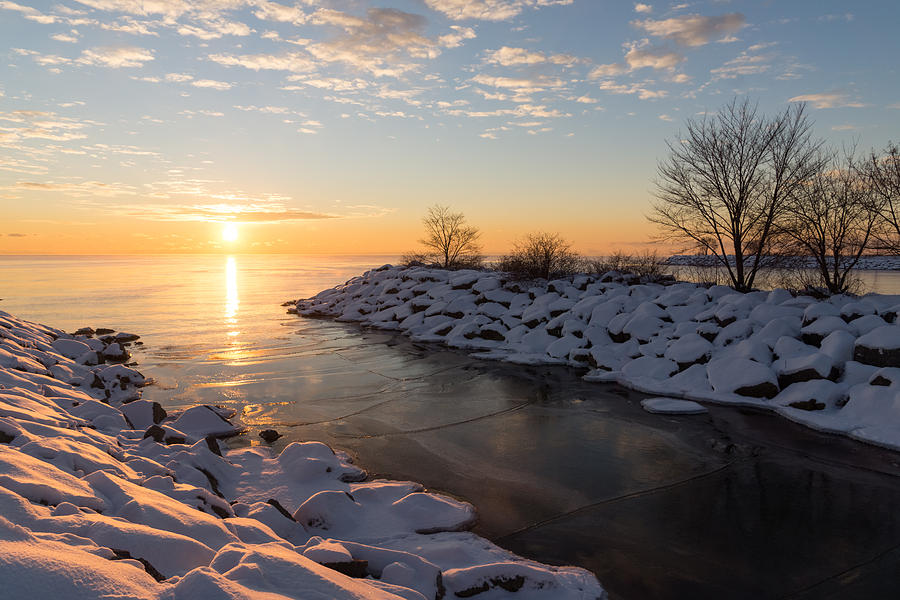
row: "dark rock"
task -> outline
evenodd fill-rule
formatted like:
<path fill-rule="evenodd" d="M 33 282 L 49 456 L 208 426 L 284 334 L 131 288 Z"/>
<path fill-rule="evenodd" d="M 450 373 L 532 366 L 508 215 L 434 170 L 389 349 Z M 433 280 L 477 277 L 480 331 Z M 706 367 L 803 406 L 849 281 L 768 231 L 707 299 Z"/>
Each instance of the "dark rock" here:
<path fill-rule="evenodd" d="M 0 431 L 0 443 L 9 444 L 14 438 L 15 440 L 15 436 L 10 435 L 2 431 Z"/>
<path fill-rule="evenodd" d="M 824 336 L 820 334 L 816 333 L 802 333 L 801 338 L 803 342 L 811 346 L 820 347 Z"/>
<path fill-rule="evenodd" d="M 146 559 L 139 557 L 134 557 L 126 550 L 110 548 L 115 556 L 112 560 L 117 560 L 130 559 L 139 561 L 143 566 L 145 571 L 158 582 L 163 582 L 166 578 L 150 563 Z"/>
<path fill-rule="evenodd" d="M 115 330 L 110 329 L 106 328 L 98 328 L 93 332 L 97 335 L 107 335 L 115 333 Z"/>
<path fill-rule="evenodd" d="M 861 363 L 879 367 L 900 367 L 900 349 L 887 349 L 871 348 L 860 345 L 856 345 L 854 353 L 854 360 Z"/>
<path fill-rule="evenodd" d="M 156 425 L 161 422 L 168 416 L 166 411 L 162 407 L 159 403 L 153 401 L 152 406 L 152 415 L 153 421 Z"/>
<path fill-rule="evenodd" d="M 890 386 L 892 382 L 886 378 L 881 375 L 878 375 L 870 381 L 870 385 L 877 386 L 886 386 L 884 387 Z"/>
<path fill-rule="evenodd" d="M 608 332 L 611 340 L 615 343 L 624 343 L 631 339 L 631 335 L 627 333 L 623 332 L 616 333 L 612 332 Z"/>
<path fill-rule="evenodd" d="M 493 341 L 505 341 L 505 336 L 501 333 L 493 329 L 483 329 L 479 332 L 479 336 L 483 339 Z"/>
<path fill-rule="evenodd" d="M 211 472 L 204 468 L 200 467 L 194 467 L 199 471 L 207 478 L 211 491 L 224 500 L 224 496 L 218 486 L 218 480 Z M 233 516 L 226 512 L 224 517 L 220 512 L 222 509 L 211 504 L 211 508 L 223 519 Z"/>
<path fill-rule="evenodd" d="M 813 380 L 824 379 L 814 368 L 809 368 L 791 373 L 779 375 L 778 380 L 779 387 L 783 389 L 794 383 L 804 382 Z"/>
<path fill-rule="evenodd" d="M 144 434 L 143 438 L 145 439 L 151 436 L 157 443 L 163 443 L 166 434 L 165 430 L 161 427 L 157 425 L 153 425 L 148 427 Z"/>
<path fill-rule="evenodd" d="M 444 336 L 448 334 L 453 328 L 453 326 L 449 325 L 434 333 L 439 336 Z"/>
<path fill-rule="evenodd" d="M 83 327 L 75 331 L 73 335 L 81 335 L 89 337 L 92 337 L 95 333 L 94 329 L 90 327 Z"/>
<path fill-rule="evenodd" d="M 459 311 L 455 312 L 444 312 L 443 314 L 450 317 L 454 319 L 461 319 L 466 315 L 462 312 L 457 312 Z"/>
<path fill-rule="evenodd" d="M 165 437 L 164 441 L 166 445 L 181 444 L 186 444 L 186 438 L 179 436 L 170 434 Z"/>
<path fill-rule="evenodd" d="M 353 559 L 350 561 L 324 563 L 320 563 L 326 567 L 332 569 L 345 575 L 352 578 L 365 578 L 368 574 L 368 560 Z"/>
<path fill-rule="evenodd" d="M 813 398 L 803 401 L 794 402 L 789 404 L 790 407 L 808 411 L 812 411 L 823 410 L 826 406 L 824 403 L 818 402 Z"/>
<path fill-rule="evenodd" d="M 281 437 L 284 437 L 274 429 L 267 429 L 259 432 L 259 437 L 261 437 L 265 442 L 270 444 L 273 443 Z"/>
<path fill-rule="evenodd" d="M 266 502 L 270 505 L 274 507 L 280 513 L 288 519 L 292 521 L 296 522 L 296 519 L 282 506 L 278 500 L 270 498 Z"/>
<path fill-rule="evenodd" d="M 458 591 L 455 595 L 462 598 L 472 597 L 482 593 L 486 592 L 495 587 L 499 587 L 504 590 L 513 593 L 518 591 L 523 587 L 525 580 L 524 576 L 519 575 L 511 578 L 503 577 L 492 578 L 478 586 L 474 586 L 465 590 Z"/>
<path fill-rule="evenodd" d="M 211 435 L 209 435 L 204 438 L 210 451 L 219 456 L 222 456 L 220 447 L 216 438 Z"/>
<path fill-rule="evenodd" d="M 737 320 L 735 316 L 731 316 L 724 319 L 720 319 L 719 317 L 715 317 L 715 320 L 718 325 L 723 328 L 733 323 Z"/>
<path fill-rule="evenodd" d="M 137 341 L 140 337 L 139 335 L 135 334 L 121 332 L 115 335 L 115 340 L 120 343 L 124 343 Z"/>
<path fill-rule="evenodd" d="M 779 388 L 771 382 L 762 382 L 762 383 L 750 386 L 746 386 L 736 389 L 734 394 L 750 397 L 772 399 L 779 393 Z"/>
<path fill-rule="evenodd" d="M 549 328 L 548 327 L 547 332 L 548 334 L 555 337 L 560 338 L 562 337 L 562 326 L 557 327 Z"/>

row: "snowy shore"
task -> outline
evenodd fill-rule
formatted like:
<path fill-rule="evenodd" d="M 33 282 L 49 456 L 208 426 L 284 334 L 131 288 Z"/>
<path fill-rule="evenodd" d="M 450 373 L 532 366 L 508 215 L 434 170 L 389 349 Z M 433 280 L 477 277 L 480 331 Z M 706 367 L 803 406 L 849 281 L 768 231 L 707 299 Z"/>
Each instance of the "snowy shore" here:
<path fill-rule="evenodd" d="M 723 286 L 706 287 L 691 283 L 641 284 L 612 272 L 598 278 L 585 275 L 549 282 L 517 282 L 496 271 L 455 271 L 386 265 L 297 303 L 295 311 L 300 315 L 325 317 L 403 332 L 415 340 L 441 343 L 470 352 L 472 356 L 528 364 L 564 364 L 589 369 L 585 380 L 617 383 L 635 390 L 667 397 L 764 408 L 813 428 L 900 451 L 900 323 L 900 296 L 872 295 L 861 297 L 836 296 L 824 301 L 779 290 L 742 294 Z"/>
<path fill-rule="evenodd" d="M 435 599 L 456 597 L 590 599 L 606 597 L 593 575 L 581 569 L 551 567 L 520 558 L 467 531 L 476 519 L 475 509 L 465 502 L 428 492 L 416 483 L 369 479 L 346 455 L 318 442 L 290 443 L 278 454 L 265 445 L 229 450 L 219 439 L 239 433 L 226 410 L 201 405 L 168 414 L 159 404 L 141 400 L 141 388 L 148 383 L 139 372 L 123 364 L 137 335 L 85 332 L 75 335 L 18 319 L 0 310 L 0 581 L 5 597 L 39 599 L 73 598 L 210 599 Z"/>

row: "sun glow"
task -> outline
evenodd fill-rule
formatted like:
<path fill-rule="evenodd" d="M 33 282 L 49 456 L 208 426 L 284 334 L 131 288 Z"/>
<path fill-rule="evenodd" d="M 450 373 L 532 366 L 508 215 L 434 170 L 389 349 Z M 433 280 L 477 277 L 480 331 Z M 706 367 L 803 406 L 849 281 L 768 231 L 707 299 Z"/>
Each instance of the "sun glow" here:
<path fill-rule="evenodd" d="M 222 239 L 227 242 L 233 242 L 237 241 L 238 237 L 238 229 L 236 224 L 232 223 L 227 223 L 223 229 L 222 234 Z"/>

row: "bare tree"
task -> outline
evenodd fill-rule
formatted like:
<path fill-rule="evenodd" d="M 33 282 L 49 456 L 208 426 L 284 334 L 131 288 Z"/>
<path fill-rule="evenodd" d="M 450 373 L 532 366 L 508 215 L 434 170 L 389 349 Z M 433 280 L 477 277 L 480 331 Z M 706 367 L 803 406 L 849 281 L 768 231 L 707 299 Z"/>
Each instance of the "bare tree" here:
<path fill-rule="evenodd" d="M 832 295 L 856 290 L 859 283 L 853 272 L 859 260 L 873 239 L 873 233 L 880 217 L 878 199 L 867 179 L 849 154 L 843 161 L 831 160 L 829 168 L 816 174 L 803 186 L 796 188 L 788 204 L 789 208 L 779 228 L 788 240 L 785 249 L 794 255 L 811 256 L 814 262 L 818 283 Z"/>
<path fill-rule="evenodd" d="M 479 266 L 483 259 L 479 243 L 480 233 L 476 227 L 468 225 L 464 215 L 460 212 L 452 212 L 449 207 L 441 205 L 435 205 L 429 208 L 423 220 L 426 232 L 425 238 L 419 241 L 427 248 L 423 258 L 434 261 L 449 269 L 475 266 Z"/>
<path fill-rule="evenodd" d="M 515 243 L 512 253 L 501 258 L 497 266 L 501 270 L 506 271 L 525 278 L 540 278 L 549 279 L 555 276 L 566 276 L 577 272 L 582 266 L 582 260 L 579 254 L 572 250 L 570 244 L 558 235 L 541 232 L 527 234 L 524 239 Z"/>
<path fill-rule="evenodd" d="M 891 142 L 881 155 L 873 151 L 869 156 L 866 167 L 866 174 L 881 203 L 881 220 L 877 234 L 877 242 L 874 246 L 879 250 L 900 256 L 900 148 Z"/>
<path fill-rule="evenodd" d="M 660 226 L 665 239 L 678 239 L 705 249 L 727 271 L 733 287 L 740 291 L 749 291 L 753 287 L 757 274 L 769 258 L 776 223 L 783 217 L 788 198 L 820 169 L 819 151 L 822 142 L 812 140 L 810 123 L 805 116 L 805 104 L 794 104 L 771 119 L 759 115 L 756 105 L 735 99 L 715 115 L 686 121 L 686 134 L 668 143 L 670 157 L 659 165 L 656 195 L 657 200 L 648 219 Z"/>

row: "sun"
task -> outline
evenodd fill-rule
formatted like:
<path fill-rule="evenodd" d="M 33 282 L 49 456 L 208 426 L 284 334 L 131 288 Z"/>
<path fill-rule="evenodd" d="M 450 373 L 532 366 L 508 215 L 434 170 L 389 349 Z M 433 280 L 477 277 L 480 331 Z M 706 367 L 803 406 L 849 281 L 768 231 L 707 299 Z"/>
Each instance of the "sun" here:
<path fill-rule="evenodd" d="M 222 234 L 222 239 L 227 242 L 233 242 L 237 241 L 238 237 L 238 229 L 236 224 L 232 223 L 227 223 L 223 229 Z"/>

